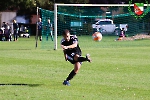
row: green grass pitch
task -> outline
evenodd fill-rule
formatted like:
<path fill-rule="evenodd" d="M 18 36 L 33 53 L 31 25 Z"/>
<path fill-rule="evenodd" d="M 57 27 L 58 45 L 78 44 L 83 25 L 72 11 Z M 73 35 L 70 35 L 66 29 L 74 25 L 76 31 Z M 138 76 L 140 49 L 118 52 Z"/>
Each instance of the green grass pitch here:
<path fill-rule="evenodd" d="M 15 42 L 0 42 L 0 100 L 71 100 L 133 100 L 150 100 L 150 40 L 147 39 L 131 41 L 114 41 L 116 37 L 112 36 L 103 36 L 102 42 L 96 42 L 92 40 L 91 36 L 78 36 L 83 55 L 86 55 L 86 52 L 90 54 L 93 61 L 92 63 L 84 62 L 79 72 L 70 82 L 72 86 L 65 86 L 61 84 L 73 68 L 74 66 L 64 60 L 63 53 L 60 47 L 60 41 L 61 37 L 58 35 L 58 50 L 53 50 L 54 46 L 51 41 L 50 49 L 44 49 L 40 47 L 43 45 L 39 40 L 38 42 L 38 46 L 35 50 L 35 38 L 31 36 L 31 38 L 19 38 L 19 41 Z"/>

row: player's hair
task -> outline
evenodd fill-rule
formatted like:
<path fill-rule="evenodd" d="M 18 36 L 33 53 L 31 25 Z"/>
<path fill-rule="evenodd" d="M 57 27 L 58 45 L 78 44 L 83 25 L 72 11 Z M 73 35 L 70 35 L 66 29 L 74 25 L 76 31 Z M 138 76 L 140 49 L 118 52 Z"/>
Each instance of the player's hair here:
<path fill-rule="evenodd" d="M 67 35 L 65 34 L 70 33 L 68 29 L 64 29 L 66 30 L 63 30 L 62 35 Z"/>

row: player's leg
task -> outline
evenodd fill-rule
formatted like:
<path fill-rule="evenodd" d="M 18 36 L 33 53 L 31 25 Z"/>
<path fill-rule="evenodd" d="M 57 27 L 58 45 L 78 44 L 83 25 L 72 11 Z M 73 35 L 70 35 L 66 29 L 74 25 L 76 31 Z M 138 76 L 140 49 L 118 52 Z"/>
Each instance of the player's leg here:
<path fill-rule="evenodd" d="M 13 35 L 14 37 L 14 41 L 16 41 L 16 35 L 15 30 Z"/>
<path fill-rule="evenodd" d="M 48 31 L 46 31 L 46 41 L 48 41 Z"/>
<path fill-rule="evenodd" d="M 77 74 L 81 66 L 81 63 L 80 62 L 76 62 L 74 65 L 74 68 L 70 73 L 66 79 L 63 83 L 65 85 L 70 85 L 69 81 Z"/>
<path fill-rule="evenodd" d="M 18 31 L 16 31 L 16 42 L 18 39 Z"/>
<path fill-rule="evenodd" d="M 53 41 L 53 31 L 50 31 L 51 40 Z"/>
<path fill-rule="evenodd" d="M 74 64 L 74 68 L 70 73 L 66 80 L 68 81 L 72 79 L 78 72 L 81 66 L 81 63 L 79 62 L 77 62 Z"/>
<path fill-rule="evenodd" d="M 65 81 L 64 79 L 63 85 L 68 85 L 69 86 L 70 85 L 69 80 L 70 80 L 74 77 L 72 76 L 75 76 L 74 68 L 70 73 L 66 79 Z M 73 58 L 75 56 L 73 55 L 67 55 L 66 58 L 67 62 L 68 61 L 75 66 L 75 62 L 76 63 Z"/>
<path fill-rule="evenodd" d="M 38 30 L 38 33 L 40 41 L 42 41 L 42 30 Z"/>
<path fill-rule="evenodd" d="M 86 57 L 79 56 L 77 53 L 74 57 L 74 60 L 78 62 L 82 62 L 86 61 L 91 62 L 91 59 L 89 54 L 86 55 Z"/>

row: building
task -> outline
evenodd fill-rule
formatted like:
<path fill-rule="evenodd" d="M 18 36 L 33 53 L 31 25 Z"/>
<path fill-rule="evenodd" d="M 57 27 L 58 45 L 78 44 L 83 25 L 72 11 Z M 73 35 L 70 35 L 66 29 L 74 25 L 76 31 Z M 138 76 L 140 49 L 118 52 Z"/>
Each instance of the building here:
<path fill-rule="evenodd" d="M 12 20 L 16 19 L 17 13 L 13 11 L 6 11 L 4 12 L 0 12 L 0 27 L 2 27 L 3 22 L 5 22 L 9 24 L 13 23 L 12 22 Z"/>

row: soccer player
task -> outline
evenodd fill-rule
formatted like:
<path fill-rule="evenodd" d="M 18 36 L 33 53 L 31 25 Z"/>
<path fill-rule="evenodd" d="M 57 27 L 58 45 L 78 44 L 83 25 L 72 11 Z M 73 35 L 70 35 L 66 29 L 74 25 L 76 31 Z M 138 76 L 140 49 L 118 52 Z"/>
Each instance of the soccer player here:
<path fill-rule="evenodd" d="M 48 40 L 49 33 L 51 37 L 52 42 L 53 40 L 53 33 L 52 29 L 53 31 L 53 26 L 50 20 L 49 18 L 46 26 L 46 39 Z"/>
<path fill-rule="evenodd" d="M 69 81 L 77 74 L 81 66 L 82 62 L 86 61 L 91 62 L 91 59 L 89 54 L 86 55 L 86 57 L 82 57 L 81 54 L 82 52 L 79 46 L 78 39 L 76 35 L 71 35 L 68 29 L 65 29 L 62 33 L 63 39 L 61 41 L 61 46 L 63 50 L 64 54 L 65 60 L 68 61 L 74 65 L 74 68 L 70 73 L 66 79 L 65 81 L 64 79 L 63 85 L 67 85 L 68 86 L 70 85 Z"/>

